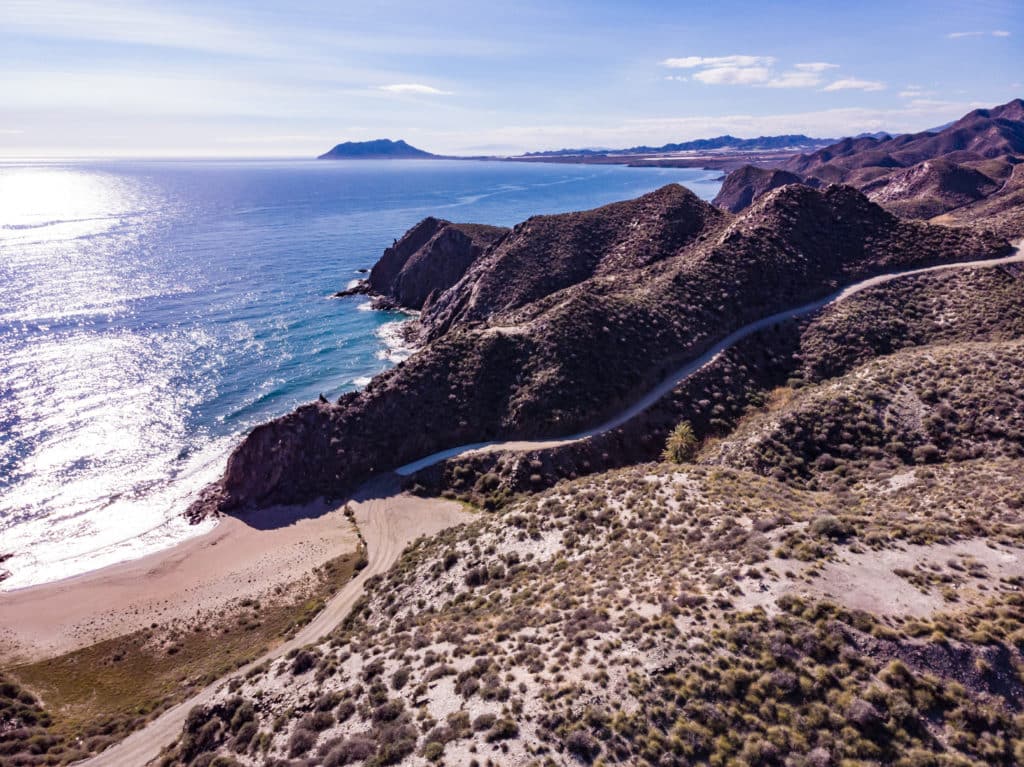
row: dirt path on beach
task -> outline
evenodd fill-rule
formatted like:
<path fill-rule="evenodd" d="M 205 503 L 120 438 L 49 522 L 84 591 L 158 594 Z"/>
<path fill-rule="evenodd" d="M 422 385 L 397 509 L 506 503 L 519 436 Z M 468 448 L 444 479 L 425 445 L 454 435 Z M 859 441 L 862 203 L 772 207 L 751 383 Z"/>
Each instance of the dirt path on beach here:
<path fill-rule="evenodd" d="M 428 536 L 473 518 L 459 504 L 446 500 L 418 498 L 398 491 L 398 479 L 393 475 L 386 475 L 370 482 L 359 491 L 351 502 L 357 524 L 366 542 L 368 565 L 330 600 L 324 609 L 292 639 L 236 673 L 243 673 L 251 666 L 285 655 L 291 650 L 318 640 L 339 624 L 362 594 L 366 581 L 375 575 L 384 573 L 395 563 L 406 546 L 421 536 Z M 161 749 L 175 740 L 180 734 L 189 710 L 212 699 L 224 680 L 220 680 L 188 700 L 170 709 L 144 728 L 95 757 L 79 763 L 91 767 L 142 767 L 158 756 Z"/>
<path fill-rule="evenodd" d="M 321 502 L 298 507 L 276 507 L 237 517 L 225 516 L 213 530 L 155 554 L 60 581 L 0 593 L 0 663 L 6 666 L 56 656 L 114 637 L 125 635 L 146 627 L 218 612 L 230 602 L 244 598 L 258 599 L 278 587 L 306 578 L 316 566 L 356 550 L 359 540 L 342 507 L 328 507 Z"/>

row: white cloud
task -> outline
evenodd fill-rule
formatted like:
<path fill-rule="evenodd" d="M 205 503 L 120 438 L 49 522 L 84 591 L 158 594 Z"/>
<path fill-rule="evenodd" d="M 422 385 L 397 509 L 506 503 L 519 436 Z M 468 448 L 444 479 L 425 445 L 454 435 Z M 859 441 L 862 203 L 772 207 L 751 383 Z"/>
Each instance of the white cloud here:
<path fill-rule="evenodd" d="M 832 69 L 838 68 L 840 65 L 824 62 L 808 62 L 804 63 L 798 63 L 794 65 L 796 69 L 805 72 L 820 73 Z"/>
<path fill-rule="evenodd" d="M 416 83 L 399 83 L 379 86 L 379 90 L 400 94 L 429 95 L 452 95 L 452 92 L 438 89 L 428 85 Z"/>
<path fill-rule="evenodd" d="M 790 88 L 813 87 L 821 83 L 821 77 L 818 71 L 787 71 L 776 77 L 763 84 L 767 87 L 776 88 Z"/>
<path fill-rule="evenodd" d="M 740 85 L 777 88 L 800 88 L 815 87 L 821 83 L 821 73 L 839 66 L 825 62 L 806 62 L 795 64 L 793 69 L 779 73 L 775 71 L 776 58 L 769 56 L 737 55 L 710 57 L 692 56 L 666 59 L 661 62 L 662 66 L 674 69 L 696 69 L 692 79 L 708 85 Z M 687 79 L 683 78 L 665 78 L 670 79 Z"/>
<path fill-rule="evenodd" d="M 907 99 L 916 99 L 928 97 L 935 95 L 935 91 L 926 90 L 922 87 L 917 85 L 909 85 L 903 90 L 898 93 L 899 97 Z"/>
<path fill-rule="evenodd" d="M 851 77 L 834 81 L 822 89 L 827 92 L 846 90 L 879 91 L 886 88 L 885 83 Z"/>
<path fill-rule="evenodd" d="M 1003 38 L 1011 36 L 1011 32 L 1004 30 L 992 30 L 991 32 L 979 31 L 960 31 L 949 33 L 946 38 L 953 39 L 974 38 L 992 35 L 990 36 Z"/>
<path fill-rule="evenodd" d="M 706 84 L 719 85 L 745 85 L 762 84 L 768 82 L 770 78 L 770 70 L 766 67 L 721 66 L 717 66 L 697 72 L 693 75 L 694 79 Z"/>
<path fill-rule="evenodd" d="M 662 61 L 662 66 L 674 68 L 723 67 L 739 67 L 743 68 L 765 66 L 771 66 L 776 60 L 772 57 L 743 55 L 730 55 L 715 57 L 704 57 L 694 56 L 678 58 L 668 58 Z"/>

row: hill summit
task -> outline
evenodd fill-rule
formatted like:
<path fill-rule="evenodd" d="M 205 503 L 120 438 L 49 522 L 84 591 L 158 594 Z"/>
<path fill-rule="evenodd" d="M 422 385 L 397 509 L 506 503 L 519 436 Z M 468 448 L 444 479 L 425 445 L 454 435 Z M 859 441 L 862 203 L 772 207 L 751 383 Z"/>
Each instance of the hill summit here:
<path fill-rule="evenodd" d="M 403 140 L 375 139 L 375 140 L 356 142 L 349 141 L 336 145 L 326 153 L 319 156 L 318 159 L 432 159 L 438 156 L 412 146 Z"/>

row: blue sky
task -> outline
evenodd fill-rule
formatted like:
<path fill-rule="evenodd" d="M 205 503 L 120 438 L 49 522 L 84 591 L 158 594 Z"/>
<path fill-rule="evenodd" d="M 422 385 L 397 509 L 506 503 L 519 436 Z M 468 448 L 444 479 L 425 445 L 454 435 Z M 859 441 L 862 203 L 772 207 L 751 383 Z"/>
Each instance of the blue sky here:
<path fill-rule="evenodd" d="M 564 147 L 654 144 L 729 133 L 742 136 L 799 132 L 821 137 L 877 130 L 916 131 L 948 121 L 973 108 L 1024 96 L 1024 9 L 1018 0 L 899 2 L 566 2 L 550 0 L 494 4 L 464 1 L 425 3 L 408 0 L 311 2 L 144 2 L 2 0 L 0 12 L 0 156 L 174 155 L 309 156 L 345 139 L 402 138 L 431 151 L 461 154 L 513 152 Z"/>

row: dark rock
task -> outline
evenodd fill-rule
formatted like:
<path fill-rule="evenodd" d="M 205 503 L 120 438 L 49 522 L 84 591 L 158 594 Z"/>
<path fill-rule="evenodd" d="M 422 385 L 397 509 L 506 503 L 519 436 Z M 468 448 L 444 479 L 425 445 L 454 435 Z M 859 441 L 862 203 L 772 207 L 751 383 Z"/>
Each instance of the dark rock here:
<path fill-rule="evenodd" d="M 639 397 L 674 368 L 702 353 L 730 331 L 764 316 L 827 294 L 842 284 L 883 271 L 1006 253 L 1008 244 L 988 234 L 902 222 L 847 186 L 819 191 L 795 184 L 769 191 L 739 216 L 720 211 L 679 186 L 671 185 L 639 199 L 580 213 L 534 217 L 499 238 L 472 262 L 460 280 L 425 302 L 420 321 L 427 343 L 416 355 L 335 404 L 314 403 L 254 430 L 233 453 L 218 490 L 205 497 L 222 508 L 300 502 L 322 495 L 342 497 L 371 475 L 452 446 L 500 438 L 562 436 L 597 423 Z M 409 269 L 412 256 L 446 252 L 423 248 L 451 225 L 428 219 L 395 246 L 376 272 L 390 284 Z M 608 453 L 643 449 L 613 436 L 603 442 Z"/>
<path fill-rule="evenodd" d="M 761 168 L 746 164 L 728 174 L 718 194 L 713 201 L 714 205 L 735 213 L 743 210 L 768 191 L 788 184 L 803 183 L 803 178 L 785 170 Z M 808 184 L 817 188 L 821 184 L 815 179 Z"/>
<path fill-rule="evenodd" d="M 369 141 L 353 142 L 345 142 L 337 145 L 327 152 L 317 158 L 322 160 L 341 159 L 434 159 L 438 156 L 411 146 L 403 140 L 394 141 L 387 139 L 378 139 Z"/>
<path fill-rule="evenodd" d="M 385 251 L 380 260 L 371 269 L 368 284 L 372 291 L 394 302 L 393 307 L 421 309 L 432 294 L 439 294 L 454 285 L 487 248 L 504 236 L 508 230 L 504 228 L 469 224 L 454 224 L 444 220 L 428 217 L 416 225 Z"/>

